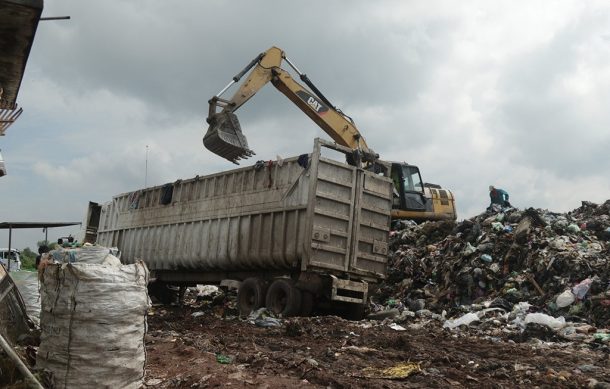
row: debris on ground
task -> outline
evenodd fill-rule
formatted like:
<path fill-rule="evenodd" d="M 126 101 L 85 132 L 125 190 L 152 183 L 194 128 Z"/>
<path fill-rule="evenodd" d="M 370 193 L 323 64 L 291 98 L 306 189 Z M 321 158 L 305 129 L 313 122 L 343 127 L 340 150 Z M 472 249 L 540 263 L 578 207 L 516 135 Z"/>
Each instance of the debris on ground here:
<path fill-rule="evenodd" d="M 610 334 L 581 323 L 561 336 L 554 330 L 536 323 L 513 323 L 518 318 L 525 322 L 527 304 L 517 305 L 507 316 L 501 308 L 484 311 L 478 325 L 443 328 L 443 317 L 420 313 L 416 316 L 388 318 L 380 320 L 349 321 L 335 316 L 295 317 L 283 321 L 279 327 L 259 327 L 237 317 L 223 317 L 211 306 L 206 315 L 193 318 L 191 313 L 201 309 L 195 300 L 189 298 L 183 306 L 153 307 L 155 314 L 149 317 L 149 331 L 146 337 L 147 365 L 145 381 L 148 387 L 162 388 L 255 387 L 272 389 L 289 387 L 320 388 L 377 387 L 391 388 L 452 387 L 542 387 L 585 387 L 593 380 L 601 385 L 610 381 L 609 355 L 610 351 Z M 390 325 L 398 320 L 405 331 L 396 331 Z M 526 330 L 522 333 L 517 330 L 522 324 Z M 505 330 L 506 325 L 512 325 L 514 330 Z"/>
<path fill-rule="evenodd" d="M 334 316 L 277 318 L 262 308 L 245 320 L 240 318 L 234 308 L 235 295 L 227 294 L 206 301 L 197 296 L 197 288 L 189 289 L 183 307 L 158 308 L 150 319 L 151 332 L 147 335 L 148 370 L 146 378 L 163 380 L 155 387 L 213 387 L 219 385 L 241 385 L 270 388 L 293 386 L 322 388 L 357 387 L 535 387 L 604 387 L 610 382 L 609 277 L 610 205 L 610 200 L 602 205 L 584 202 L 580 208 L 565 214 L 536 209 L 494 208 L 473 218 L 459 222 L 443 221 L 423 223 L 397 222 L 391 236 L 388 277 L 371 298 L 367 319 L 360 321 L 350 321 Z M 230 364 L 218 363 L 218 355 L 233 357 Z M 205 312 L 194 317 L 191 312 Z"/>

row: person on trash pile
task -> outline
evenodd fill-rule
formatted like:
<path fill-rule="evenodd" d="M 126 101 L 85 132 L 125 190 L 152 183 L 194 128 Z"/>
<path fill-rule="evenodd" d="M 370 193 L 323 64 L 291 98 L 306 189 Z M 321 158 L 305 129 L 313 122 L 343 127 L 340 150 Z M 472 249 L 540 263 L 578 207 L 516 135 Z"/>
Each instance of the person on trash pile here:
<path fill-rule="evenodd" d="M 42 256 L 44 253 L 48 253 L 50 250 L 48 246 L 47 245 L 43 245 L 39 247 L 38 251 L 39 255 L 36 256 L 36 260 L 35 265 L 36 269 L 38 269 Z"/>
<path fill-rule="evenodd" d="M 490 208 L 494 205 L 492 204 L 497 204 L 503 207 L 511 207 L 511 205 L 508 200 L 509 200 L 509 194 L 505 191 L 501 189 L 497 188 L 490 184 L 489 188 L 490 194 L 489 192 L 491 203 Z"/>

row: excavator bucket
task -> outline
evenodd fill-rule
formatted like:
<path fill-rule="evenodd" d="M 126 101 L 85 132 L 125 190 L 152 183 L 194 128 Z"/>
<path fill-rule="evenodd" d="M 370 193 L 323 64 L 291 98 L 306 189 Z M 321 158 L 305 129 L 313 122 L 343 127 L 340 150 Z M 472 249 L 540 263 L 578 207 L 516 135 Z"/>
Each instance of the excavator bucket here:
<path fill-rule="evenodd" d="M 209 150 L 218 155 L 232 162 L 238 164 L 238 159 L 245 159 L 254 155 L 255 153 L 249 149 L 247 141 L 241 130 L 239 122 L 236 115 L 230 112 L 220 112 L 212 116 L 208 130 L 203 139 L 204 146 Z"/>

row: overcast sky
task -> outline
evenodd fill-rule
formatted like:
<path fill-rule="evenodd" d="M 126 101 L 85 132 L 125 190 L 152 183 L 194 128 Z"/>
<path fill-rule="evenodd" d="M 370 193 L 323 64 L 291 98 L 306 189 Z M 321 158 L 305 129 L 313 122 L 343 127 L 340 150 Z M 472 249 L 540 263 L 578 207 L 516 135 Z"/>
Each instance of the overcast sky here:
<path fill-rule="evenodd" d="M 201 141 L 206 129 L 207 101 L 259 53 L 276 44 L 336 106 L 352 117 L 368 142 L 384 159 L 405 161 L 419 166 L 425 181 L 442 185 L 455 193 L 459 220 L 481 213 L 489 203 L 488 187 L 491 183 L 510 192 L 512 205 L 522 208 L 534 206 L 564 213 L 577 207 L 583 199 L 600 203 L 610 198 L 609 163 L 610 130 L 610 5 L 604 1 L 376 1 L 318 1 L 296 2 L 239 0 L 225 1 L 118 1 L 46 0 L 43 16 L 71 15 L 72 20 L 40 22 L 18 99 L 25 112 L 0 141 L 9 176 L 0 179 L 0 221 L 82 221 L 89 201 L 105 202 L 116 194 L 144 187 L 146 150 L 149 145 L 147 184 L 153 185 L 234 168 L 233 164 L 205 150 Z M 246 163 L 310 152 L 315 137 L 330 138 L 270 84 L 238 111 L 242 128 L 257 155 Z M 33 246 L 45 236 L 40 230 L 14 232 L 13 247 Z M 82 231 L 78 227 L 50 230 L 49 239 L 71 233 L 80 238 Z M 7 246 L 8 233 L 1 231 L 0 246 Z"/>

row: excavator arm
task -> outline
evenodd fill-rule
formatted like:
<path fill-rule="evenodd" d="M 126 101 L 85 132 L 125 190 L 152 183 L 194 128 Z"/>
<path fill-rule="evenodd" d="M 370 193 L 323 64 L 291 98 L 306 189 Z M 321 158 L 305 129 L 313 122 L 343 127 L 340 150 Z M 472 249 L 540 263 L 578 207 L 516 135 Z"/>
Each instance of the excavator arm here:
<path fill-rule="evenodd" d="M 264 86 L 270 82 L 319 126 L 338 144 L 355 150 L 354 160 L 356 164 L 375 161 L 378 157 L 368 146 L 353 122 L 350 118 L 343 114 L 329 102 L 310 80 L 293 65 L 281 49 L 273 47 L 258 56 L 244 69 L 220 92 L 209 101 L 209 114 L 207 120 L 210 126 L 203 140 L 204 145 L 211 151 L 235 163 L 240 159 L 252 156 L 254 152 L 248 148 L 247 140 L 241 131 L 240 125 L 234 112 L 252 97 Z M 251 69 L 250 74 L 230 100 L 225 100 L 220 97 L 229 87 L 240 80 Z M 309 86 L 310 90 L 302 86 L 285 70 L 280 67 L 284 59 L 297 74 L 302 81 Z"/>
<path fill-rule="evenodd" d="M 398 219 L 404 218 L 422 221 L 429 220 L 456 219 L 455 205 L 452 192 L 436 186 L 432 188 L 422 183 L 418 167 L 404 163 L 391 163 L 379 161 L 379 156 L 369 148 L 353 121 L 330 103 L 305 74 L 301 73 L 280 48 L 272 47 L 252 60 L 231 82 L 209 101 L 208 130 L 203 139 L 204 146 L 214 153 L 237 164 L 238 160 L 247 158 L 255 154 L 249 148 L 246 138 L 241 131 L 240 124 L 234 112 L 251 98 L 264 86 L 270 82 L 319 126 L 338 144 L 352 149 L 353 153 L 348 159 L 348 163 L 377 172 L 389 169 L 396 189 L 392 213 L 392 217 Z M 221 97 L 232 85 L 238 82 L 245 74 L 249 75 L 230 100 L 226 100 Z M 308 88 L 303 86 L 281 67 L 283 60 L 298 74 L 300 79 Z"/>

